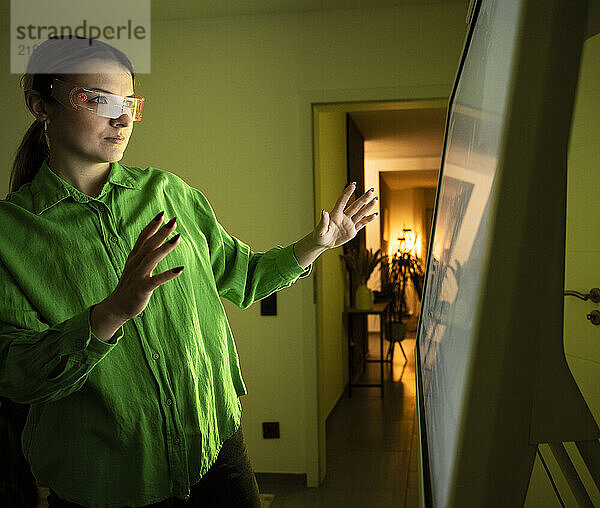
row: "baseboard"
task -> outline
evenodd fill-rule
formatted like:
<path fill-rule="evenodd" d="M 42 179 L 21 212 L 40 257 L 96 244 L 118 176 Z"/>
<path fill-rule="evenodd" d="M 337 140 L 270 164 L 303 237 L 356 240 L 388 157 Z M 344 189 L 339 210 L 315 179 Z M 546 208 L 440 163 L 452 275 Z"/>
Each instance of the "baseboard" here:
<path fill-rule="evenodd" d="M 306 487 L 307 483 L 307 474 L 305 473 L 300 474 L 278 473 L 262 473 L 256 472 L 254 473 L 258 483 L 271 484 L 269 483 L 282 484 L 289 484 L 300 485 Z"/>

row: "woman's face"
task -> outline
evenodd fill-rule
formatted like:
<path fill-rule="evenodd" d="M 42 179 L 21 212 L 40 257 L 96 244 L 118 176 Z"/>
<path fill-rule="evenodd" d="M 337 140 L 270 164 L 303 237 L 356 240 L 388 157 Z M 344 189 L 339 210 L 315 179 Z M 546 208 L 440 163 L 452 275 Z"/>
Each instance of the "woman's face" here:
<path fill-rule="evenodd" d="M 62 157 L 94 163 L 120 161 L 122 157 L 133 129 L 133 120 L 125 113 L 116 119 L 100 116 L 89 110 L 79 110 L 54 102 L 48 104 L 49 116 L 48 132 L 51 152 L 60 153 Z M 126 96 L 134 94 L 132 76 L 128 70 L 114 63 L 93 59 L 78 67 L 79 74 L 67 74 L 64 80 L 86 88 L 99 88 L 116 95 Z M 108 138 L 123 137 L 123 141 L 115 143 Z"/>

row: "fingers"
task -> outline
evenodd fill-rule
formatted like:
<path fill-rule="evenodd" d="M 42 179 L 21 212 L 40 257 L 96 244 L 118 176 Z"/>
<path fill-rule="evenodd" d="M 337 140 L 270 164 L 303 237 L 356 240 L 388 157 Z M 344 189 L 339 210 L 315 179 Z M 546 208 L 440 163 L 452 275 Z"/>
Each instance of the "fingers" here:
<path fill-rule="evenodd" d="M 145 274 L 150 275 L 159 262 L 169 253 L 176 248 L 180 241 L 181 234 L 177 234 L 172 238 L 164 243 L 159 247 L 155 249 L 145 256 L 142 267 Z M 151 278 L 154 280 L 154 277 Z"/>
<path fill-rule="evenodd" d="M 160 229 L 156 230 L 156 227 L 151 229 L 152 233 L 148 233 L 148 237 L 140 249 L 142 257 L 146 255 L 154 250 L 165 241 L 168 236 L 176 229 L 176 222 L 177 218 L 173 216 L 173 218 L 163 225 Z"/>
<path fill-rule="evenodd" d="M 142 230 L 133 248 L 132 247 L 132 252 L 137 252 L 140 248 L 151 235 L 159 228 L 162 223 L 164 214 L 164 209 Z"/>
<path fill-rule="evenodd" d="M 342 213 L 346 206 L 350 198 L 356 187 L 354 182 L 347 186 L 342 195 L 338 199 L 332 210 L 331 214 L 338 213 Z"/>
<path fill-rule="evenodd" d="M 375 218 L 378 214 L 377 212 L 375 213 L 370 215 L 364 218 L 355 224 L 355 227 L 356 233 L 370 222 L 375 219 Z"/>
<path fill-rule="evenodd" d="M 369 209 L 375 205 L 378 198 L 377 196 L 374 196 L 374 190 L 375 189 L 371 188 L 359 198 L 354 201 L 344 212 L 347 215 L 351 217 L 355 220 L 354 217 L 358 212 L 365 212 L 360 216 L 356 218 L 359 219 L 364 216 Z"/>
<path fill-rule="evenodd" d="M 183 272 L 183 266 L 182 270 L 175 274 L 172 269 L 167 270 L 159 274 L 150 277 L 150 280 L 155 287 L 157 287 L 174 278 L 178 276 Z"/>
<path fill-rule="evenodd" d="M 377 196 L 365 205 L 363 205 L 351 215 L 351 218 L 355 224 L 364 217 L 370 211 L 376 206 L 377 200 Z M 355 207 L 356 201 L 353 205 L 346 210 L 346 215 L 350 215 Z M 366 198 L 369 199 L 370 195 Z"/>
<path fill-rule="evenodd" d="M 346 209 L 348 202 L 356 187 L 355 183 L 353 182 L 345 189 L 332 210 L 331 214 L 338 213 L 344 213 L 352 218 L 370 199 L 371 201 L 370 205 L 374 206 L 375 202 L 378 198 L 377 197 L 373 198 L 374 192 L 374 188 L 370 189 L 359 198 L 357 199 Z"/>
<path fill-rule="evenodd" d="M 152 272 L 160 260 L 178 245 L 180 237 L 178 234 L 168 242 L 165 242 L 166 238 L 175 230 L 177 217 L 174 217 L 161 227 L 164 212 L 160 212 L 141 232 L 131 253 L 135 255 L 136 259 L 134 262 L 145 276 L 149 276 Z"/>

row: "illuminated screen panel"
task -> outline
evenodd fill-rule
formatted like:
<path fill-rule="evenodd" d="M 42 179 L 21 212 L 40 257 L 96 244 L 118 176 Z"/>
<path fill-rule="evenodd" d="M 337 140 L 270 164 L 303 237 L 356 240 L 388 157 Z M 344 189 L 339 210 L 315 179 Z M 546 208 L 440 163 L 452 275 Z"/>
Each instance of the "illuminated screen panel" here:
<path fill-rule="evenodd" d="M 508 104 L 507 100 L 522 0 L 484 0 L 480 6 L 457 80 L 450 106 L 444 149 L 427 277 L 423 298 L 418 340 L 423 397 L 422 405 L 425 421 L 433 505 L 442 507 L 447 505 L 462 419 L 463 402 L 469 389 L 468 373 L 475 339 L 474 333 L 480 297 L 486 289 L 480 281 L 490 230 L 490 211 Z"/>

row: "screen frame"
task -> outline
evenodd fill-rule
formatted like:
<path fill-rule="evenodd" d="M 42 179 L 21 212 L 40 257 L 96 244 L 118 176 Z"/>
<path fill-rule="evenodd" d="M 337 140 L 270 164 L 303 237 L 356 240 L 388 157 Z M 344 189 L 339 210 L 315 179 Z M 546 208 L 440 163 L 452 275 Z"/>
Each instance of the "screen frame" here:
<path fill-rule="evenodd" d="M 431 467 L 429 461 L 427 430 L 425 415 L 421 408 L 424 398 L 421 371 L 420 347 L 421 325 L 423 307 L 421 304 L 419 315 L 415 345 L 415 359 L 416 393 L 417 398 L 416 403 L 418 433 L 420 486 L 420 507 L 433 508 Z M 444 171 L 450 121 L 460 78 L 466 61 L 480 10 L 482 0 L 471 0 L 467 15 L 466 22 L 469 26 L 464 42 L 462 53 L 455 77 L 452 91 L 448 105 L 441 161 L 432 224 L 427 253 L 427 269 L 422 291 L 423 296 L 425 293 L 429 278 L 429 270 L 431 249 L 435 239 L 435 234 L 438 215 L 440 192 Z"/>

